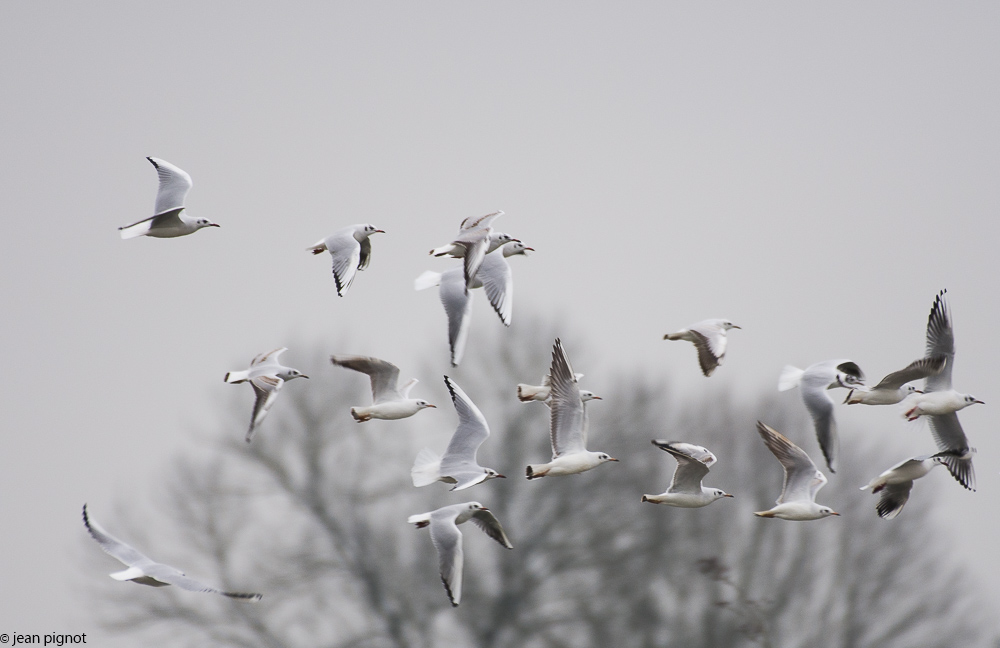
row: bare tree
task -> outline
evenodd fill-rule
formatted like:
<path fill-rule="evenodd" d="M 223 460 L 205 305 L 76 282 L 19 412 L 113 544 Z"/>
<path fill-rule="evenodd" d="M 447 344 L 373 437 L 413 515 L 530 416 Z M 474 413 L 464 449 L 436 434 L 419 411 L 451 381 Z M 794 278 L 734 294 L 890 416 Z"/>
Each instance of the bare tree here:
<path fill-rule="evenodd" d="M 242 442 L 243 404 L 233 411 L 209 444 L 166 467 L 168 485 L 155 505 L 159 541 L 175 533 L 169 547 L 183 547 L 183 558 L 164 555 L 168 545 L 142 547 L 224 587 L 264 592 L 265 600 L 255 604 L 96 580 L 98 613 L 107 627 L 155 634 L 164 645 L 363 647 L 470 645 L 492 648 L 719 646 L 975 646 L 996 640 L 996 625 L 964 584 L 968 576 L 932 525 L 927 506 L 910 505 L 896 521 L 880 520 L 859 487 L 887 459 L 873 446 L 846 452 L 844 465 L 820 496 L 844 516 L 806 523 L 759 519 L 751 511 L 768 507 L 781 489 L 781 469 L 757 437 L 753 424 L 760 418 L 795 439 L 811 429 L 800 410 L 784 408 L 774 396 L 747 405 L 707 385 L 707 397 L 677 404 L 663 381 L 587 376 L 587 385 L 606 399 L 590 405 L 592 443 L 623 460 L 576 476 L 525 481 L 523 467 L 548 455 L 548 409 L 540 403 L 518 403 L 513 386 L 546 372 L 554 332 L 537 322 L 501 338 L 482 340 L 466 366 L 491 366 L 488 374 L 461 367 L 452 374 L 485 413 L 493 433 L 480 458 L 509 477 L 454 494 L 441 484 L 415 490 L 409 482 L 409 467 L 422 442 L 443 446 L 454 427 L 453 411 L 442 402 L 440 415 L 356 426 L 346 411 L 364 397 L 362 384 L 320 367 L 310 368 L 310 389 L 289 389 L 251 446 Z M 428 536 L 405 525 L 407 515 L 470 499 L 479 500 L 496 512 L 514 544 L 514 551 L 501 551 L 482 534 L 465 533 L 466 572 L 462 607 L 451 609 L 437 576 L 436 556 Z M 652 437 L 684 440 L 707 446 L 719 456 L 708 483 L 737 495 L 700 510 L 641 504 L 641 493 L 668 484 L 674 461 L 650 445 Z M 568 346 L 577 371 L 587 371 L 588 352 L 579 341 Z M 931 501 L 934 492 L 923 488 L 921 500 Z"/>

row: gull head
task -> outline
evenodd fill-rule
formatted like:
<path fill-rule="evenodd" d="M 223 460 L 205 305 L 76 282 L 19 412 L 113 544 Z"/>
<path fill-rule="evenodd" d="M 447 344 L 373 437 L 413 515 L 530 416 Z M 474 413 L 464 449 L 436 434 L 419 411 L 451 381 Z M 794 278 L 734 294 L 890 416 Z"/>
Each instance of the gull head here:
<path fill-rule="evenodd" d="M 966 407 L 976 403 L 981 404 L 985 404 L 984 402 L 976 398 L 972 394 L 967 394 L 963 396 L 963 398 Z"/>
<path fill-rule="evenodd" d="M 466 505 L 467 510 L 471 512 L 478 511 L 485 511 L 490 510 L 478 502 L 472 501 L 474 502 L 468 502 Z"/>
<path fill-rule="evenodd" d="M 588 390 L 580 390 L 580 397 L 581 401 L 586 402 L 592 400 L 603 400 L 601 397 Z"/>
<path fill-rule="evenodd" d="M 486 480 L 497 478 L 507 478 L 502 474 L 492 469 L 487 468 L 483 470 L 486 474 Z"/>
<path fill-rule="evenodd" d="M 418 399 L 415 403 L 419 409 L 430 408 L 436 408 L 436 406 L 422 399 Z"/>
<path fill-rule="evenodd" d="M 830 508 L 825 506 L 819 508 L 818 512 L 819 516 L 824 518 L 832 515 L 835 516 L 839 516 L 841 515 Z"/>
<path fill-rule="evenodd" d="M 720 489 L 711 489 L 711 494 L 715 499 L 728 498 L 734 498 L 734 495 L 728 493 Z"/>
<path fill-rule="evenodd" d="M 219 227 L 221 226 L 208 220 L 209 219 L 200 218 L 195 221 L 196 228 L 200 228 L 211 227 Z"/>
<path fill-rule="evenodd" d="M 385 233 L 384 231 L 371 224 L 358 225 L 355 234 L 355 238 L 359 240 L 366 238 L 375 233 Z"/>
<path fill-rule="evenodd" d="M 831 384 L 830 388 L 838 386 L 846 388 L 851 388 L 860 386 L 864 386 L 863 379 L 848 373 L 842 372 L 837 372 L 835 383 Z"/>
<path fill-rule="evenodd" d="M 277 377 L 285 381 L 291 380 L 295 378 L 304 378 L 308 379 L 308 376 L 295 369 L 289 368 L 285 370 L 277 373 Z"/>
<path fill-rule="evenodd" d="M 741 329 L 741 327 L 727 320 L 725 320 L 720 324 L 724 330 L 734 329 Z"/>
<path fill-rule="evenodd" d="M 917 389 L 917 387 L 911 384 L 904 386 L 903 391 L 907 396 L 916 393 L 923 393 L 921 390 Z"/>
<path fill-rule="evenodd" d="M 610 456 L 606 453 L 600 452 L 602 453 L 596 453 L 597 459 L 601 462 L 618 462 L 619 460 Z"/>
<path fill-rule="evenodd" d="M 503 255 L 505 257 L 510 257 L 518 254 L 527 256 L 528 251 L 534 251 L 534 249 L 525 245 L 520 241 L 514 240 L 504 245 L 502 249 Z"/>
<path fill-rule="evenodd" d="M 490 241 L 497 247 L 513 242 L 520 242 L 520 240 L 513 237 L 508 234 L 500 232 L 492 232 L 489 237 Z"/>

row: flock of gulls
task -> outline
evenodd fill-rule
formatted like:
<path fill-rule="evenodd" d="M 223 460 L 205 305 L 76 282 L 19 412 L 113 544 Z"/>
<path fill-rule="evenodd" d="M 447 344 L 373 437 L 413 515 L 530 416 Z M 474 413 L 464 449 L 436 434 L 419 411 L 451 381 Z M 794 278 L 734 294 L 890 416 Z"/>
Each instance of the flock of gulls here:
<path fill-rule="evenodd" d="M 902 460 L 861 488 L 881 495 L 875 508 L 879 516 L 890 520 L 902 511 L 916 480 L 942 464 L 964 488 L 976 490 L 971 449 L 956 412 L 981 401 L 951 388 L 955 349 L 951 316 L 943 290 L 935 298 L 928 318 L 925 355 L 869 387 L 859 366 L 849 359 L 827 360 L 802 369 L 786 366 L 779 377 L 778 390 L 799 389 L 828 469 L 834 474 L 838 456 L 838 435 L 830 389 L 849 389 L 844 404 L 899 405 L 906 420 L 927 418 L 938 452 Z M 502 211 L 475 218 L 465 218 L 452 242 L 430 251 L 431 255 L 462 259 L 462 264 L 444 272 L 425 272 L 414 281 L 417 291 L 436 286 L 447 317 L 451 364 L 460 364 L 468 335 L 473 290 L 481 287 L 504 326 L 510 326 L 513 310 L 513 280 L 507 259 L 533 250 L 518 240 L 491 227 Z M 601 397 L 578 387 L 583 374 L 575 373 L 561 340 L 554 340 L 550 369 L 539 385 L 517 384 L 515 393 L 521 402 L 543 402 L 550 410 L 551 461 L 526 466 L 527 480 L 577 474 L 617 460 L 605 452 L 587 450 L 588 425 L 587 402 Z M 443 481 L 456 492 L 505 475 L 478 463 L 477 452 L 490 435 L 488 422 L 477 406 L 453 379 L 444 377 L 459 423 L 442 455 L 426 447 L 418 453 L 410 473 L 415 488 Z M 463 537 L 458 525 L 471 521 L 506 549 L 514 548 L 495 514 L 477 501 L 470 501 L 410 516 L 407 522 L 428 530 L 439 557 L 440 576 L 451 604 L 458 607 L 462 595 Z M 828 479 L 806 452 L 775 429 L 758 420 L 757 431 L 784 471 L 784 485 L 774 507 L 754 515 L 803 522 L 840 514 L 814 500 Z M 366 356 L 332 355 L 331 364 L 369 376 L 373 403 L 350 408 L 356 422 L 404 419 L 436 405 L 409 395 L 417 380 L 400 385 L 399 368 L 387 361 Z M 144 236 L 162 238 L 183 236 L 218 224 L 186 216 L 184 202 L 192 183 L 188 173 L 161 159 L 147 158 L 157 170 L 159 183 L 154 216 L 119 229 L 123 239 Z M 705 447 L 682 441 L 653 440 L 652 444 L 670 454 L 677 464 L 671 483 L 664 493 L 642 495 L 641 502 L 698 509 L 733 494 L 701 484 L 718 458 Z M 175 585 L 186 590 L 217 593 L 237 599 L 260 600 L 261 594 L 223 591 L 189 578 L 177 569 L 156 562 L 107 532 L 90 516 L 84 504 L 82 521 L 103 550 L 128 567 L 110 577 L 153 586 Z M 249 444 L 287 381 L 309 377 L 279 361 L 285 347 L 255 356 L 248 369 L 226 373 L 226 383 L 250 383 L 256 397 L 245 439 Z M 369 265 L 372 252 L 370 236 L 384 231 L 368 223 L 343 228 L 306 249 L 314 254 L 329 252 L 338 296 L 346 295 L 358 273 Z M 724 361 L 728 330 L 741 328 L 726 319 L 708 319 L 663 337 L 693 343 L 703 375 L 709 378 Z M 923 379 L 923 390 L 911 384 Z"/>

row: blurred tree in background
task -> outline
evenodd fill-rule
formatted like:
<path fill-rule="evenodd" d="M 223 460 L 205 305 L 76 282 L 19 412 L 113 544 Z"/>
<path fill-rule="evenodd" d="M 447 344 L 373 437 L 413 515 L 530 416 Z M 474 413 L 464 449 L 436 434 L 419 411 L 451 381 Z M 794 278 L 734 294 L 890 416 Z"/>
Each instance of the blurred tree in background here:
<path fill-rule="evenodd" d="M 257 605 L 167 588 L 147 588 L 94 577 L 92 606 L 103 625 L 165 646 L 186 645 L 350 648 L 475 646 L 487 648 L 732 647 L 976 646 L 996 638 L 996 623 L 963 580 L 968 576 L 932 525 L 929 512 L 935 489 L 918 487 L 908 508 L 894 521 L 879 520 L 874 511 L 875 498 L 857 488 L 897 460 L 873 443 L 845 442 L 844 465 L 817 497 L 843 516 L 803 523 L 755 518 L 751 512 L 769 508 L 781 489 L 781 468 L 754 431 L 756 419 L 764 420 L 815 455 L 815 440 L 801 434 L 811 429 L 801 409 L 780 405 L 771 388 L 755 404 L 742 404 L 706 384 L 706 397 L 673 403 L 665 383 L 619 370 L 616 375 L 586 375 L 580 383 L 605 398 L 591 403 L 590 447 L 622 459 L 581 475 L 526 481 L 524 466 L 549 459 L 548 410 L 542 403 L 520 403 L 513 392 L 517 382 L 536 382 L 547 369 L 554 334 L 536 323 L 488 340 L 482 335 L 463 366 L 450 373 L 486 415 L 493 434 L 480 451 L 480 462 L 509 476 L 454 494 L 443 483 L 416 490 L 409 480 L 410 465 L 421 446 L 443 451 L 458 420 L 433 369 L 424 369 L 419 392 L 440 407 L 403 421 L 354 424 L 347 410 L 368 400 L 367 379 L 323 364 L 303 368 L 313 381 L 288 387 L 249 447 L 242 439 L 250 404 L 246 393 L 203 446 L 164 466 L 166 486 L 155 503 L 127 502 L 128 518 L 98 517 L 109 530 L 146 553 L 225 589 L 263 592 Z M 464 594 L 461 607 L 452 610 L 438 577 L 437 558 L 428 533 L 405 523 L 408 515 L 472 499 L 493 509 L 516 547 L 509 552 L 466 525 Z M 640 503 L 642 493 L 659 493 L 667 487 L 676 462 L 649 443 L 653 437 L 705 445 L 720 458 L 704 482 L 737 495 L 702 509 L 681 509 Z M 563 338 L 576 371 L 588 370 L 586 342 Z M 331 353 L 355 353 L 355 349 L 323 348 L 312 353 L 319 364 Z"/>

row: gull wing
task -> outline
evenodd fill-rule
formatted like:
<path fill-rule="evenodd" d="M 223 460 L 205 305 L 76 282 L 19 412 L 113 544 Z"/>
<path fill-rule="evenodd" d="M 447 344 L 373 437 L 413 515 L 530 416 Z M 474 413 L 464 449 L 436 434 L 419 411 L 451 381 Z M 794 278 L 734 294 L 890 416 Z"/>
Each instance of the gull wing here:
<path fill-rule="evenodd" d="M 98 543 L 103 551 L 128 566 L 143 565 L 149 565 L 155 562 L 131 546 L 116 538 L 106 531 L 94 520 L 89 517 L 86 504 L 83 505 L 83 521 L 89 533 Z"/>
<path fill-rule="evenodd" d="M 438 553 L 440 576 L 452 606 L 457 608 L 461 599 L 464 556 L 463 551 L 463 537 L 455 522 L 457 511 L 450 511 L 451 507 L 440 509 L 431 513 L 430 535 L 433 543 Z"/>
<path fill-rule="evenodd" d="M 688 329 L 692 335 L 693 341 L 698 353 L 699 364 L 704 375 L 708 378 L 722 362 L 724 358 L 726 343 L 726 338 L 724 334 L 716 336 L 715 338 L 710 337 L 698 330 L 694 329 Z"/>
<path fill-rule="evenodd" d="M 804 451 L 777 431 L 758 420 L 757 429 L 767 447 L 782 465 L 785 475 L 782 493 L 776 501 L 777 504 L 802 500 L 813 501 L 817 492 L 828 480 L 816 467 L 814 463 Z"/>
<path fill-rule="evenodd" d="M 471 521 L 491 538 L 508 549 L 513 549 L 513 547 L 500 523 L 491 510 L 477 510 L 472 513 Z"/>
<path fill-rule="evenodd" d="M 179 215 L 184 208 L 179 208 L 155 215 L 118 228 L 121 233 L 123 239 L 133 238 L 154 230 L 176 228 L 184 225 Z M 142 223 L 149 223 L 145 229 L 129 231 L 132 228 Z"/>
<path fill-rule="evenodd" d="M 441 474 L 451 474 L 452 468 L 469 467 L 469 463 L 478 468 L 476 457 L 478 449 L 489 436 L 490 432 L 487 421 L 479 409 L 460 387 L 445 375 L 444 379 L 459 417 L 459 423 L 441 460 Z"/>
<path fill-rule="evenodd" d="M 951 389 L 952 383 L 952 374 L 955 352 L 954 336 L 949 309 L 945 297 L 946 290 L 942 290 L 935 298 L 928 320 L 926 338 L 926 350 L 925 355 L 929 357 L 940 356 L 945 356 L 947 360 L 943 369 L 939 373 L 928 376 L 925 387 L 926 391 L 946 391 Z"/>
<path fill-rule="evenodd" d="M 672 493 L 693 493 L 700 494 L 702 490 L 702 479 L 709 473 L 709 468 L 716 460 L 715 456 L 705 448 L 686 443 L 658 441 L 654 439 L 652 443 L 661 449 L 671 454 L 678 462 L 669 488 L 667 492 Z"/>
<path fill-rule="evenodd" d="M 503 255 L 502 248 L 486 255 L 481 264 L 476 277 L 482 284 L 491 305 L 505 326 L 510 326 L 513 307 L 513 287 L 512 272 L 509 264 Z"/>
<path fill-rule="evenodd" d="M 153 565 L 144 569 L 146 575 L 158 581 L 176 586 L 187 591 L 213 593 L 236 599 L 251 600 L 260 600 L 263 596 L 258 593 L 252 593 L 230 592 L 221 590 L 189 577 L 171 566 L 155 562 Z"/>
<path fill-rule="evenodd" d="M 969 447 L 968 440 L 955 412 L 943 415 L 932 415 L 928 417 L 932 434 L 941 452 L 935 455 L 961 485 L 970 490 L 976 490 L 974 470 L 971 457 L 974 450 Z"/>
<path fill-rule="evenodd" d="M 147 157 L 149 161 L 156 169 L 159 180 L 158 190 L 155 205 L 154 214 L 158 216 L 173 211 L 183 209 L 186 196 L 193 184 L 189 174 L 173 164 L 157 158 Z"/>
<path fill-rule="evenodd" d="M 358 269 L 361 263 L 361 245 L 353 236 L 349 235 L 335 235 L 326 239 L 327 248 L 332 257 L 332 270 L 335 280 L 339 296 L 344 296 L 354 281 Z"/>
<path fill-rule="evenodd" d="M 466 250 L 463 260 L 463 264 L 466 290 L 472 288 L 477 276 L 479 270 L 487 253 L 489 241 L 488 233 L 484 230 L 472 230 L 473 236 L 466 235 L 455 241 L 464 245 Z"/>
<path fill-rule="evenodd" d="M 403 397 L 397 388 L 399 375 L 399 370 L 397 366 L 387 361 L 372 357 L 360 356 L 343 356 L 331 355 L 330 359 L 333 364 L 357 371 L 369 376 L 371 384 L 373 403 L 377 404 L 388 401 L 401 400 Z"/>
<path fill-rule="evenodd" d="M 358 243 L 360 248 L 359 255 L 359 260 L 357 268 L 359 270 L 363 270 L 367 268 L 370 262 L 371 254 L 371 242 L 370 238 L 366 237 Z"/>
<path fill-rule="evenodd" d="M 463 220 L 460 226 L 460 231 L 469 229 L 480 228 L 488 228 L 496 218 L 504 214 L 503 210 L 499 210 L 479 217 L 469 217 Z"/>
<path fill-rule="evenodd" d="M 260 354 L 251 361 L 250 366 L 253 367 L 267 365 L 279 365 L 280 363 L 278 359 L 284 352 L 289 350 L 285 347 L 274 349 L 264 354 Z"/>
<path fill-rule="evenodd" d="M 251 442 L 256 426 L 263 421 L 273 404 L 284 382 L 283 380 L 275 376 L 267 375 L 253 377 L 250 381 L 256 396 L 250 425 L 245 438 L 247 443 Z"/>
<path fill-rule="evenodd" d="M 817 438 L 829 468 L 834 473 L 839 447 L 839 442 L 836 422 L 834 416 L 834 403 L 827 394 L 827 388 L 835 377 L 832 371 L 832 367 L 822 364 L 809 367 L 802 377 L 800 388 L 803 401 L 813 420 Z"/>
<path fill-rule="evenodd" d="M 943 355 L 930 356 L 916 360 L 904 368 L 886 375 L 873 389 L 895 390 L 907 383 L 934 375 L 941 371 L 947 363 L 947 356 Z"/>
<path fill-rule="evenodd" d="M 884 519 L 894 519 L 901 511 L 908 499 L 913 486 L 913 480 L 903 482 L 894 484 L 888 484 L 882 489 L 880 498 L 876 506 L 876 510 L 879 516 Z"/>
<path fill-rule="evenodd" d="M 465 289 L 461 268 L 455 268 L 442 274 L 439 289 L 439 295 L 445 310 L 448 320 L 449 343 L 451 350 L 451 366 L 456 366 L 461 362 L 468 334 L 469 325 L 471 321 L 472 294 Z"/>
<path fill-rule="evenodd" d="M 585 409 L 580 397 L 580 392 L 576 378 L 562 345 L 561 340 L 557 338 L 552 351 L 552 362 L 550 370 L 551 382 L 551 390 L 548 402 L 550 409 L 550 435 L 554 458 L 570 453 L 585 451 L 587 431 Z"/>

